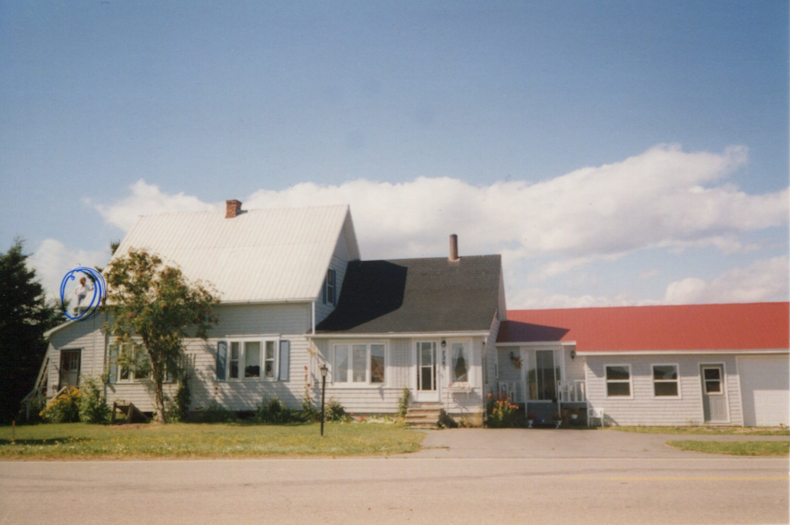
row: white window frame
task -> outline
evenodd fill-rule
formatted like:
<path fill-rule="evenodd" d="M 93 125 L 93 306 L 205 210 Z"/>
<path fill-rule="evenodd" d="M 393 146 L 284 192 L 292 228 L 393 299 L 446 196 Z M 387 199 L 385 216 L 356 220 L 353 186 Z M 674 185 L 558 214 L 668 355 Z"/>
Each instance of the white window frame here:
<path fill-rule="evenodd" d="M 609 363 L 604 365 L 604 377 L 606 397 L 608 399 L 633 399 L 634 392 L 633 387 L 633 373 L 631 364 L 621 363 Z M 629 376 L 628 381 L 615 379 L 611 381 L 608 377 L 607 370 L 610 367 L 623 367 L 627 368 Z M 610 396 L 608 387 L 610 383 L 616 383 L 620 384 L 628 382 L 629 386 L 629 396 L 619 395 L 614 395 Z"/>
<path fill-rule="evenodd" d="M 124 378 L 121 377 L 122 370 L 124 369 L 118 360 L 123 346 L 132 346 L 132 343 L 112 343 L 108 352 L 108 359 L 111 359 L 113 348 L 117 348 L 118 352 L 115 356 L 115 364 L 116 368 L 115 377 L 115 382 L 112 384 L 127 384 L 135 382 L 150 381 L 151 377 L 148 375 L 141 377 L 137 377 L 133 366 L 128 369 L 128 377 Z M 172 376 L 169 381 L 167 375 L 164 383 L 172 383 L 173 381 Z"/>
<path fill-rule="evenodd" d="M 726 370 L 723 363 L 706 363 L 704 364 L 700 364 L 700 369 L 702 376 L 702 385 L 703 389 L 702 394 L 710 396 L 719 396 L 717 395 L 726 396 L 726 383 L 725 385 Z M 704 370 L 709 368 L 710 369 L 720 369 L 720 379 L 719 377 L 720 388 L 720 392 L 707 392 L 707 381 L 704 376 Z M 728 408 L 728 416 L 729 414 L 729 406 Z"/>
<path fill-rule="evenodd" d="M 470 358 L 472 342 L 466 341 L 448 341 L 448 345 L 450 349 L 449 370 L 449 377 L 451 386 L 457 385 L 462 386 L 466 386 L 472 384 L 472 377 L 471 360 Z M 466 367 L 466 373 L 467 377 L 466 381 L 455 381 L 454 378 L 455 373 L 454 362 L 454 346 L 459 344 L 462 345 Z"/>
<path fill-rule="evenodd" d="M 681 393 L 680 368 L 678 363 L 651 363 L 650 368 L 650 372 L 651 374 L 653 398 L 658 399 L 681 399 Z M 676 375 L 676 379 L 672 380 L 656 380 L 654 368 L 657 366 L 671 366 L 675 368 Z M 657 395 L 655 389 L 656 383 L 675 383 L 677 386 L 677 395 Z"/>
<path fill-rule="evenodd" d="M 389 348 L 387 343 L 383 341 L 367 341 L 353 340 L 351 341 L 335 341 L 331 343 L 331 353 L 329 362 L 329 366 L 331 371 L 330 383 L 336 387 L 349 388 L 378 388 L 386 386 L 389 376 Z M 384 358 L 384 382 L 372 382 L 372 372 L 371 368 L 372 364 L 372 354 L 371 350 L 373 345 L 383 346 Z M 366 356 L 365 381 L 353 381 L 353 346 L 365 346 Z M 347 381 L 341 382 L 337 380 L 336 357 L 336 348 L 340 346 L 347 346 L 349 353 Z"/>
<path fill-rule="evenodd" d="M 279 351 L 280 339 L 277 337 L 267 337 L 263 338 L 243 338 L 221 339 L 227 343 L 227 351 L 225 376 L 224 381 L 233 383 L 240 382 L 244 382 L 279 381 L 278 375 L 279 365 Z M 246 345 L 250 343 L 260 343 L 260 377 L 245 377 L 245 361 Z M 231 371 L 232 352 L 233 344 L 239 344 L 239 378 L 230 378 Z M 266 351 L 267 343 L 272 343 L 274 351 L 274 358 L 270 360 L 273 364 L 273 373 L 272 377 L 266 377 Z"/>

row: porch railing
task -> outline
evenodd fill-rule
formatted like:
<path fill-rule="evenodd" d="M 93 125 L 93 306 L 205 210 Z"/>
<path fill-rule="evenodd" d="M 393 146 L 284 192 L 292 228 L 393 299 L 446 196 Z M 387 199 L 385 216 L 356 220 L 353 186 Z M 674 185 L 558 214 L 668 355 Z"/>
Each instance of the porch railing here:
<path fill-rule="evenodd" d="M 558 399 L 560 403 L 585 403 L 586 399 L 585 384 L 584 380 L 575 380 L 571 381 L 558 381 Z"/>

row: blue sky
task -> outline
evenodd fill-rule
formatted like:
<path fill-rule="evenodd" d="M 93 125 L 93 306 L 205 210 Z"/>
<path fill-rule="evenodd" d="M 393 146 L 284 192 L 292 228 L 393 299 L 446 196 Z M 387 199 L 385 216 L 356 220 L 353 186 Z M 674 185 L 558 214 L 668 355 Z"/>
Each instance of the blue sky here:
<path fill-rule="evenodd" d="M 139 214 L 219 208 L 225 199 L 238 198 L 248 207 L 350 203 L 364 258 L 445 256 L 448 233 L 459 234 L 462 254 L 503 253 L 509 307 L 533 307 L 775 300 L 788 298 L 788 3 L 663 1 L 535 2 L 124 2 L 112 0 L 84 2 L 2 2 L 0 15 L 0 250 L 21 236 L 44 283 L 50 290 L 77 264 L 106 264 L 109 241 L 121 239 Z"/>

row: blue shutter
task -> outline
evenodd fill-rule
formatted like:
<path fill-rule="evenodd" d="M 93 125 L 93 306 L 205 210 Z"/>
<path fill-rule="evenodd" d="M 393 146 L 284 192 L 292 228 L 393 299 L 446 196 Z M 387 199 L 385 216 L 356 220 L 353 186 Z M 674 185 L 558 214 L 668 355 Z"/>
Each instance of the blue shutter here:
<path fill-rule="evenodd" d="M 289 381 L 290 357 L 290 341 L 281 339 L 279 349 L 279 381 Z"/>
<path fill-rule="evenodd" d="M 228 345 L 227 341 L 219 341 L 217 346 L 216 372 L 218 381 L 225 381 L 226 375 L 227 359 L 227 355 Z"/>
<path fill-rule="evenodd" d="M 119 349 L 118 345 L 114 345 L 110 347 L 109 353 L 108 372 L 108 383 L 116 383 L 118 376 L 118 359 Z"/>

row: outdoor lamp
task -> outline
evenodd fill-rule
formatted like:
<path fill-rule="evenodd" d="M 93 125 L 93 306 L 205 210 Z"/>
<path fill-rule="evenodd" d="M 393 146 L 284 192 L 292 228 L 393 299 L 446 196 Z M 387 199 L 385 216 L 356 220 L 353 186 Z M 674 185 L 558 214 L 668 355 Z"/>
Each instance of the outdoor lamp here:
<path fill-rule="evenodd" d="M 325 362 L 320 368 L 320 372 L 322 377 L 322 385 L 321 408 L 321 421 L 320 434 L 323 438 L 324 432 L 325 408 L 325 389 L 326 379 L 328 372 L 328 368 Z"/>

